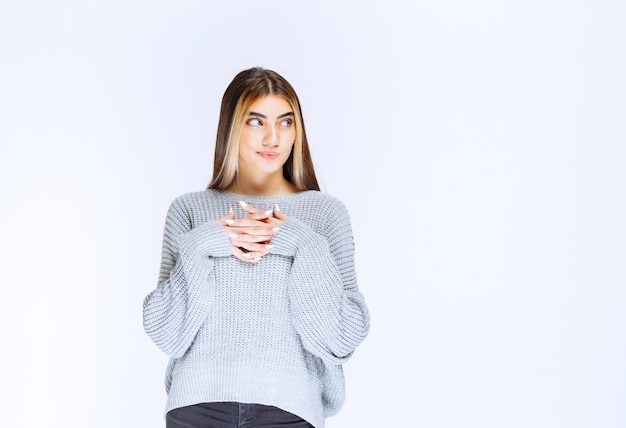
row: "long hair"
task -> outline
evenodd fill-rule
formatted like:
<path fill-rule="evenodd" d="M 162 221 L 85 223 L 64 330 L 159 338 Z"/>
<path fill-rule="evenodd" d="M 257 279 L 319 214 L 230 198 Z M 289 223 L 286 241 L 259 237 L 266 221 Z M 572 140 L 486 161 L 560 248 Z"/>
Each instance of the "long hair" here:
<path fill-rule="evenodd" d="M 215 147 L 213 177 L 208 189 L 226 190 L 238 176 L 239 140 L 246 115 L 251 105 L 260 98 L 269 95 L 281 96 L 290 106 L 294 112 L 295 134 L 295 140 L 289 157 L 283 167 L 283 176 L 300 190 L 320 190 L 316 177 L 306 135 L 299 99 L 294 89 L 282 76 L 271 70 L 255 67 L 243 71 L 237 74 L 227 88 L 222 99 Z"/>

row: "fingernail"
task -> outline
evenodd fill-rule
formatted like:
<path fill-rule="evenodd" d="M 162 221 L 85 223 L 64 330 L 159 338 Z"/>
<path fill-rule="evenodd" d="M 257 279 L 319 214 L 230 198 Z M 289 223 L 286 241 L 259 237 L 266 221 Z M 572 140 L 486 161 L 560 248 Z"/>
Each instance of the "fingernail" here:
<path fill-rule="evenodd" d="M 239 236 L 236 234 L 229 234 L 229 238 L 230 237 L 234 239 L 235 239 Z"/>
<path fill-rule="evenodd" d="M 258 258 L 252 259 L 257 262 L 261 260 L 260 256 L 259 258 Z"/>
<path fill-rule="evenodd" d="M 243 256 L 243 257 L 250 258 L 251 256 L 252 255 L 248 253 L 244 253 Z"/>
<path fill-rule="evenodd" d="M 226 219 L 225 222 L 230 225 L 234 224 L 234 220 L 232 219 Z"/>
<path fill-rule="evenodd" d="M 265 210 L 265 215 L 269 215 L 268 216 L 272 214 L 273 212 L 273 210 L 267 210 L 266 212 Z"/>
<path fill-rule="evenodd" d="M 229 212 L 229 214 L 233 212 L 233 208 L 231 207 L 229 210 L 228 214 Z"/>
<path fill-rule="evenodd" d="M 278 205 L 276 203 L 275 207 L 276 211 L 280 211 L 280 209 Z"/>
<path fill-rule="evenodd" d="M 278 232 L 280 229 L 279 227 L 275 227 L 271 230 L 274 232 Z"/>
<path fill-rule="evenodd" d="M 247 203 L 243 201 L 239 201 L 239 205 L 240 204 L 242 208 L 246 208 L 248 204 Z"/>
<path fill-rule="evenodd" d="M 272 249 L 273 247 L 273 245 L 269 244 L 271 245 L 266 245 L 265 248 L 268 249 Z"/>

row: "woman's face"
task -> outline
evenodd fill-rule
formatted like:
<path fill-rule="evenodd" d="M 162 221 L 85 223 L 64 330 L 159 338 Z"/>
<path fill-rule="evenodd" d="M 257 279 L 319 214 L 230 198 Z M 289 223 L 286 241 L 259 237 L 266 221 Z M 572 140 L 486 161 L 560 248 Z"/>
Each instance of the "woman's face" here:
<path fill-rule="evenodd" d="M 272 174 L 280 171 L 282 175 L 282 168 L 289 156 L 295 140 L 296 135 L 293 110 L 288 102 L 283 98 L 273 95 L 268 95 L 257 100 L 252 104 L 244 119 L 244 123 L 239 142 L 239 169 L 248 173 Z"/>

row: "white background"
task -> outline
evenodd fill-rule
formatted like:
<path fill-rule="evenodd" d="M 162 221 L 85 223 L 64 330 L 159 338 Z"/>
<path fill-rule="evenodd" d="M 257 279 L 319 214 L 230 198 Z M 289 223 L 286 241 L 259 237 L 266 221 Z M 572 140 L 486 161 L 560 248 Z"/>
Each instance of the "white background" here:
<path fill-rule="evenodd" d="M 351 212 L 357 248 L 357 273 L 373 317 L 370 335 L 346 365 L 347 401 L 340 414 L 328 420 L 327 427 L 569 427 L 626 427 L 626 3 L 619 1 L 343 1 L 238 1 L 234 2 L 118 0 L 107 1 L 0 1 L 0 427 L 159 427 L 163 424 L 165 356 L 150 341 L 142 329 L 142 300 L 156 285 L 164 218 L 170 201 L 179 194 L 204 189 L 211 177 L 213 148 L 220 98 L 235 73 L 255 65 L 275 69 L 289 80 L 300 95 L 317 172 L 325 190 L 343 200 Z"/>

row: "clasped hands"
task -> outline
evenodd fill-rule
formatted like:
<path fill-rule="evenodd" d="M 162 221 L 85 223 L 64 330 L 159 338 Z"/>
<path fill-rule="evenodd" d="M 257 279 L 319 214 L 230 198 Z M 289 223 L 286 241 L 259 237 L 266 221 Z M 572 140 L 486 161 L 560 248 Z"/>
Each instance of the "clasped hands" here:
<path fill-rule="evenodd" d="M 271 243 L 273 236 L 279 232 L 279 228 L 281 223 L 288 218 L 276 205 L 273 210 L 262 211 L 247 203 L 240 201 L 241 206 L 249 215 L 239 219 L 235 219 L 235 214 L 233 210 L 219 220 L 229 237 L 233 255 L 239 259 L 248 262 L 255 263 L 261 260 L 261 258 L 269 253 L 273 247 Z"/>

